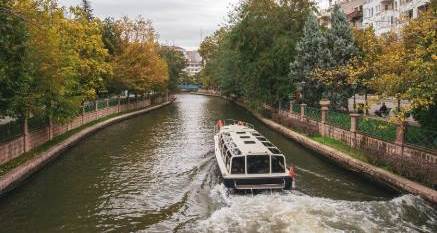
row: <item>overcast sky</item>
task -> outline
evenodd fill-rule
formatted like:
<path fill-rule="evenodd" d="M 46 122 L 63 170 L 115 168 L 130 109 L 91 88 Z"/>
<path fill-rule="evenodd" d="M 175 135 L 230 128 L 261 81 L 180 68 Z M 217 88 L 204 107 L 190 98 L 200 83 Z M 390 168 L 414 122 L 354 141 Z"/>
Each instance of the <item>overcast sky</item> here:
<path fill-rule="evenodd" d="M 217 29 L 219 25 L 224 23 L 226 19 L 227 13 L 240 0 L 90 0 L 94 13 L 101 18 L 105 18 L 109 16 L 116 18 L 127 16 L 134 18 L 140 15 L 152 20 L 154 26 L 159 34 L 161 43 L 174 44 L 189 49 L 196 49 L 199 45 L 202 38 L 212 33 Z M 60 0 L 61 4 L 67 6 L 80 4 L 82 0 Z M 327 0 L 320 0 L 326 3 Z"/>

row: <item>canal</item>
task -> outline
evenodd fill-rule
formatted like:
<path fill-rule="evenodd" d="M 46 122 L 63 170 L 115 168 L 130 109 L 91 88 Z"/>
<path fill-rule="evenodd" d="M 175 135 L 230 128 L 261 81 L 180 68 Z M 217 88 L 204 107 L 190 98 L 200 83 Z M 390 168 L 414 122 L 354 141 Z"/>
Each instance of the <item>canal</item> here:
<path fill-rule="evenodd" d="M 32 177 L 23 185 L 0 199 L 0 232 L 10 233 L 17 232 L 352 232 L 437 232 L 437 212 L 420 198 L 410 195 L 400 195 L 341 169 L 313 152 L 307 150 L 265 127 L 245 110 L 234 104 L 218 98 L 192 95 L 179 95 L 175 104 L 109 127 L 88 138 Z M 252 123 L 287 155 L 287 162 L 296 164 L 298 173 L 297 191 L 246 195 L 229 194 L 221 184 L 213 153 L 213 130 L 215 121 L 222 118 L 241 119 Z"/>

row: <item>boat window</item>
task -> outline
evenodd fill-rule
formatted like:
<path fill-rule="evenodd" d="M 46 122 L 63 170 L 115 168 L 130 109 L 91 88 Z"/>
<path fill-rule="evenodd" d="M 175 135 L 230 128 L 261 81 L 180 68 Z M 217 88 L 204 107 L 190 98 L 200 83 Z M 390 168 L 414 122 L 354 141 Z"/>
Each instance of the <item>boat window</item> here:
<path fill-rule="evenodd" d="M 237 132 L 237 134 L 246 134 L 246 132 Z"/>
<path fill-rule="evenodd" d="M 267 147 L 273 147 L 275 146 L 271 143 L 269 142 L 261 142 Z"/>
<path fill-rule="evenodd" d="M 271 148 L 267 148 L 274 154 L 281 154 L 280 150 L 276 148 L 272 147 Z"/>
<path fill-rule="evenodd" d="M 258 133 L 252 133 L 252 135 L 257 136 L 262 136 Z"/>
<path fill-rule="evenodd" d="M 245 144 L 255 144 L 257 142 L 253 141 L 244 141 Z"/>
<path fill-rule="evenodd" d="M 232 166 L 231 173 L 234 174 L 245 174 L 245 157 L 236 157 L 232 159 Z"/>
<path fill-rule="evenodd" d="M 272 173 L 284 173 L 285 171 L 285 164 L 284 157 L 282 156 L 273 156 L 271 157 L 272 161 Z"/>
<path fill-rule="evenodd" d="M 247 139 L 251 137 L 249 136 L 240 136 L 240 138 L 245 139 Z"/>
<path fill-rule="evenodd" d="M 230 160 L 231 157 L 226 156 L 226 167 L 229 172 L 230 168 L 230 166 L 231 158 Z"/>
<path fill-rule="evenodd" d="M 228 164 L 229 164 L 230 160 L 230 159 L 232 156 L 230 152 L 228 151 L 226 154 L 226 158 L 224 159 L 226 159 L 225 163 Z"/>
<path fill-rule="evenodd" d="M 262 141 L 266 141 L 268 140 L 264 137 L 256 137 L 258 140 Z"/>
<path fill-rule="evenodd" d="M 270 169 L 270 159 L 268 155 L 250 155 L 252 156 L 247 156 L 247 170 L 248 174 L 260 174 L 269 173 Z"/>

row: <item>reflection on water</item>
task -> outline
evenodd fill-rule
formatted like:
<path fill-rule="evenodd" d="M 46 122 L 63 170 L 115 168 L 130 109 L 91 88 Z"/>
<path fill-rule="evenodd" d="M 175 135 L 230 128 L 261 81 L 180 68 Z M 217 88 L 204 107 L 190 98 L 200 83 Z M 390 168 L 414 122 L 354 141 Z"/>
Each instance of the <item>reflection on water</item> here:
<path fill-rule="evenodd" d="M 173 105 L 115 125 L 101 131 L 67 152 L 62 157 L 34 176 L 27 183 L 0 200 L 0 232 L 346 232 L 437 232 L 437 212 L 419 198 L 411 195 L 398 196 L 390 191 L 341 169 L 266 128 L 240 107 L 217 98 L 188 95 L 180 95 L 177 102 Z M 213 127 L 216 119 L 231 118 L 244 120 L 252 123 L 287 155 L 287 161 L 298 166 L 298 190 L 293 192 L 269 193 L 254 195 L 230 195 L 221 183 L 213 154 Z"/>

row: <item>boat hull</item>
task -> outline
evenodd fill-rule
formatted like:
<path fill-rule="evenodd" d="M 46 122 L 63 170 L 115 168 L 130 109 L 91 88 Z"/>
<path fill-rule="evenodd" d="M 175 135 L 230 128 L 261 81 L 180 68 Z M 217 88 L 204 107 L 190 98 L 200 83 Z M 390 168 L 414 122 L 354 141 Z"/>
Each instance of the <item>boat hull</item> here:
<path fill-rule="evenodd" d="M 280 177 L 261 177 L 239 178 L 223 178 L 225 187 L 232 189 L 241 190 L 261 190 L 276 189 L 291 190 L 293 186 L 293 181 L 291 177 L 287 176 Z"/>

